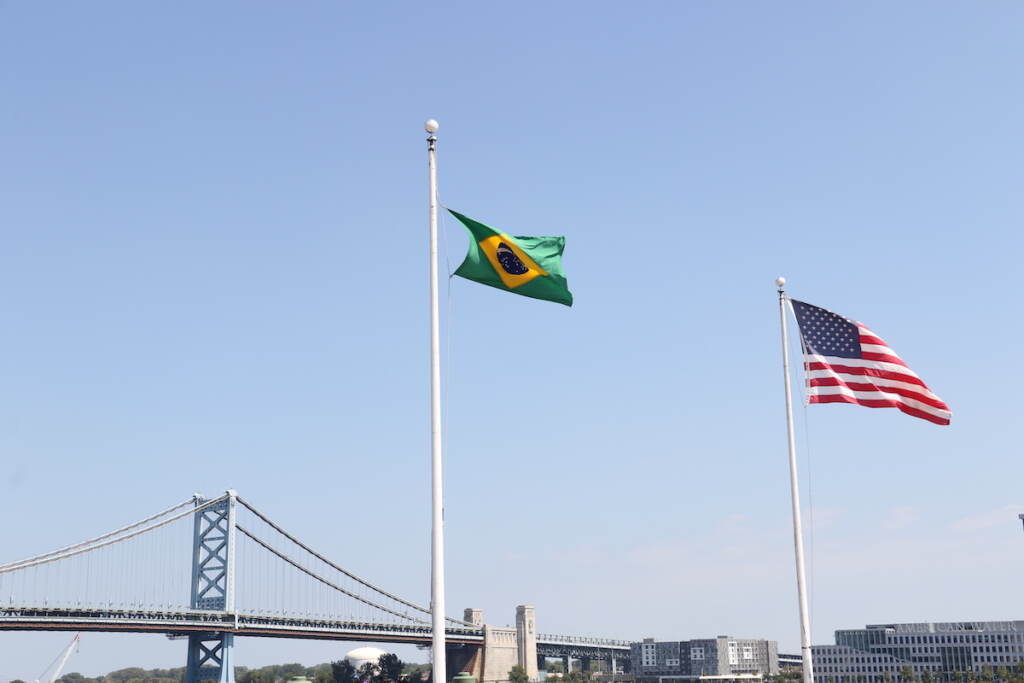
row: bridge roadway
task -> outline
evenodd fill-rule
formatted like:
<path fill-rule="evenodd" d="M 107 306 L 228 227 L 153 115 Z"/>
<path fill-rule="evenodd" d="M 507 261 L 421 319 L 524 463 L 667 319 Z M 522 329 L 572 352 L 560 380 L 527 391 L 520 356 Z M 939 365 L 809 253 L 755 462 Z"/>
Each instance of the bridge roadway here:
<path fill-rule="evenodd" d="M 170 635 L 187 635 L 191 633 L 228 633 L 245 636 L 419 644 L 428 645 L 433 641 L 430 624 L 387 624 L 325 620 L 307 617 L 288 617 L 191 610 L 186 611 L 113 610 L 24 607 L 0 607 L 0 631 L 80 631 L 134 633 L 162 633 Z M 600 659 L 624 659 L 629 657 L 629 643 L 625 641 L 569 636 L 537 634 L 537 653 L 543 656 Z M 450 625 L 446 630 L 446 641 L 450 644 L 482 646 L 484 642 L 483 631 L 479 627 Z"/>
<path fill-rule="evenodd" d="M 45 608 L 0 608 L 0 631 L 29 630 L 63 630 L 107 632 L 164 633 L 171 635 L 186 635 L 192 633 L 229 633 L 246 636 L 425 644 L 431 644 L 432 634 L 430 624 L 386 624 L 324 620 L 307 617 L 287 617 L 204 611 L 158 611 Z M 446 630 L 446 640 L 450 643 L 483 645 L 482 630 L 472 627 L 450 626 Z"/>
<path fill-rule="evenodd" d="M 614 659 L 620 661 L 628 660 L 630 653 L 630 643 L 625 641 L 597 638 L 543 634 L 537 633 L 537 652 L 538 656 L 557 658 L 571 657 L 577 659 L 610 660 Z"/>

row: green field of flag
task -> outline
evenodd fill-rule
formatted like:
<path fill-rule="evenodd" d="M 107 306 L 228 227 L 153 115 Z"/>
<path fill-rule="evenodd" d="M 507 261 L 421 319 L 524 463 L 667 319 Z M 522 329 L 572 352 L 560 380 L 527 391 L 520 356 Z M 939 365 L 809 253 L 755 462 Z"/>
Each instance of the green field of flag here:
<path fill-rule="evenodd" d="M 464 225 L 470 234 L 470 243 L 466 258 L 454 274 L 486 285 L 525 296 L 560 303 L 570 307 L 574 301 L 560 264 L 565 242 L 565 237 L 511 236 L 449 209 L 450 213 Z"/>

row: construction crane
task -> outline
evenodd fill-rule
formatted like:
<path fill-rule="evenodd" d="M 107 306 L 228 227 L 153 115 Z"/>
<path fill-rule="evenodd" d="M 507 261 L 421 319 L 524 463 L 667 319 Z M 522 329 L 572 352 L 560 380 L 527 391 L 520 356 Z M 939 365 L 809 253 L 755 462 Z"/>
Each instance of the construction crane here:
<path fill-rule="evenodd" d="M 34 682 L 39 683 L 47 671 L 49 671 L 57 662 L 57 665 L 52 674 L 47 681 L 47 683 L 54 683 L 60 676 L 72 652 L 80 643 L 80 633 L 75 635 L 73 639 L 60 655 L 54 660 Z"/>

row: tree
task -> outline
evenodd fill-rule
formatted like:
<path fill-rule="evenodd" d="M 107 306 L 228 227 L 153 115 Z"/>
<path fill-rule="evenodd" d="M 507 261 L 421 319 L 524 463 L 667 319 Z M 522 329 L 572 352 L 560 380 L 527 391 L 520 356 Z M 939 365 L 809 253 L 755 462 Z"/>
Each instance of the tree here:
<path fill-rule="evenodd" d="M 933 679 L 932 675 L 930 671 L 926 669 L 922 672 L 921 677 L 921 683 L 933 683 Z"/>
<path fill-rule="evenodd" d="M 300 663 L 291 663 L 280 665 L 270 665 L 256 669 L 244 669 L 238 666 L 235 670 L 237 683 L 279 683 L 295 676 L 314 677 L 316 673 L 314 669 L 308 669 Z M 179 683 L 182 679 L 182 675 L 176 675 L 169 681 L 157 681 L 151 676 L 145 677 L 145 683 Z M 135 683 L 132 681 L 126 681 L 123 683 Z M 180 674 L 181 670 L 177 670 Z"/>
<path fill-rule="evenodd" d="M 333 679 L 335 683 L 351 683 L 355 679 L 356 671 L 354 666 L 346 659 L 335 661 L 330 663 Z"/>
<path fill-rule="evenodd" d="M 26 682 L 20 679 L 15 679 L 10 682 L 11 683 L 24 683 Z"/>
<path fill-rule="evenodd" d="M 415 683 L 428 680 L 432 669 L 432 665 L 428 663 L 420 664 L 414 664 L 406 662 L 403 667 L 402 676 L 410 682 Z"/>
<path fill-rule="evenodd" d="M 883 683 L 893 683 L 893 677 L 890 671 L 884 671 L 882 679 L 883 679 Z"/>
<path fill-rule="evenodd" d="M 509 683 L 528 683 L 529 677 L 523 666 L 519 665 L 514 665 L 510 671 L 508 677 Z"/>
<path fill-rule="evenodd" d="M 378 662 L 379 678 L 386 683 L 398 683 L 400 679 L 405 664 L 394 653 L 386 653 L 379 657 Z"/>
<path fill-rule="evenodd" d="M 997 668 L 996 673 L 996 679 L 1000 681 L 1005 681 L 1009 678 L 1010 674 L 1008 668 L 1002 665 Z"/>
<path fill-rule="evenodd" d="M 910 683 L 915 681 L 915 676 L 912 667 L 908 665 L 903 665 L 900 669 L 900 679 L 902 683 Z"/>
<path fill-rule="evenodd" d="M 377 665 L 371 662 L 367 662 L 358 669 L 356 676 L 358 681 L 365 683 L 366 682 L 377 683 L 379 673 L 379 669 Z"/>
<path fill-rule="evenodd" d="M 987 664 L 982 665 L 981 679 L 987 681 L 993 681 L 993 671 L 991 665 Z"/>

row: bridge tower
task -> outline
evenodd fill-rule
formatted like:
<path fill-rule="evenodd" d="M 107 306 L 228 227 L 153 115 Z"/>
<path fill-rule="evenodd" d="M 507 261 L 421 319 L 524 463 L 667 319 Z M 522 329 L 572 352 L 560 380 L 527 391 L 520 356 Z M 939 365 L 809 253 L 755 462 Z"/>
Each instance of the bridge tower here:
<path fill-rule="evenodd" d="M 235 579 L 234 575 L 236 492 L 230 489 L 223 500 L 195 513 L 191 592 L 191 609 L 234 613 Z M 205 679 L 217 679 L 221 683 L 234 683 L 233 633 L 195 633 L 189 635 L 185 683 L 197 683 Z M 202 496 L 196 495 L 196 507 L 203 505 Z"/>
<path fill-rule="evenodd" d="M 516 622 L 518 661 L 519 665 L 523 667 L 531 681 L 539 680 L 537 649 L 537 637 L 535 623 L 534 607 L 530 605 L 518 605 L 516 611 Z"/>

